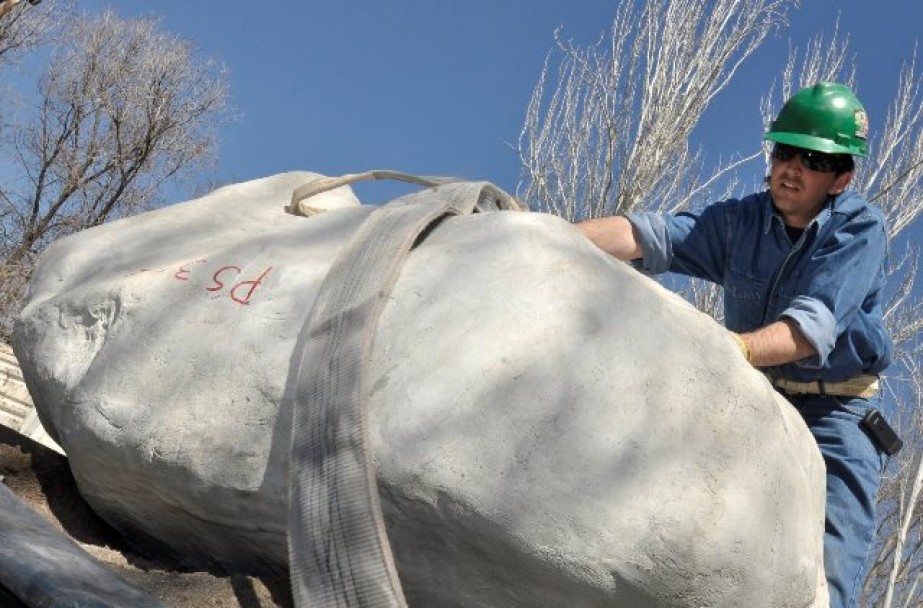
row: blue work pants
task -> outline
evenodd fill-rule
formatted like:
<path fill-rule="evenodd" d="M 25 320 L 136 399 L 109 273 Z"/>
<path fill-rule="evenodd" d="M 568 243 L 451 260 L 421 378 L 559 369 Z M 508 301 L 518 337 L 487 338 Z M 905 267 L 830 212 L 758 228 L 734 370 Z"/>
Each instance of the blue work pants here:
<path fill-rule="evenodd" d="M 852 608 L 858 605 L 858 598 L 869 567 L 869 556 L 876 530 L 876 497 L 887 458 L 861 424 L 861 420 L 869 409 L 878 405 L 878 400 L 810 395 L 787 396 L 805 420 L 818 444 L 826 466 L 826 515 L 824 545 L 824 560 L 831 601 L 831 608 Z"/>

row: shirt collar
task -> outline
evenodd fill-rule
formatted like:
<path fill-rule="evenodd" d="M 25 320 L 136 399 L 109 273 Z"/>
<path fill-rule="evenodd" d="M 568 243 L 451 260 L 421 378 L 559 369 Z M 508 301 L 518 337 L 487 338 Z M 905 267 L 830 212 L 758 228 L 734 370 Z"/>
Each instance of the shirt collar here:
<path fill-rule="evenodd" d="M 814 217 L 805 228 L 806 230 L 816 223 L 818 226 L 822 226 L 832 217 L 833 213 L 844 213 L 848 214 L 861 208 L 864 203 L 863 197 L 856 192 L 847 190 L 838 195 L 829 197 L 827 202 L 818 215 Z M 763 208 L 763 235 L 768 234 L 773 223 L 777 221 L 784 228 L 784 222 L 775 209 L 768 188 L 763 194 L 762 200 Z"/>

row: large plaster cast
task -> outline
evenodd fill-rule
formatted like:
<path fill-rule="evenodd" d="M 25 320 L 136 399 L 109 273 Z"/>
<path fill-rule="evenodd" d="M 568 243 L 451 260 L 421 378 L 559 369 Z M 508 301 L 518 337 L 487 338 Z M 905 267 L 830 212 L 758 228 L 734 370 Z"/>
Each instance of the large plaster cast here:
<path fill-rule="evenodd" d="M 799 415 L 746 363 L 721 327 L 649 279 L 598 251 L 568 223 L 544 214 L 501 212 L 446 219 L 410 256 L 384 309 L 369 360 L 369 435 L 387 527 L 402 583 L 410 605 L 808 606 L 814 602 L 822 572 L 823 462 Z M 152 540 L 180 555 L 206 557 L 234 568 L 283 568 L 286 561 L 286 501 L 292 411 L 281 410 L 295 339 L 333 257 L 372 207 L 361 205 L 347 188 L 335 190 L 310 205 L 334 209 L 305 219 L 282 212 L 293 189 L 317 175 L 299 171 L 220 189 L 201 199 L 107 224 L 61 240 L 48 249 L 35 272 L 26 306 L 15 328 L 14 345 L 42 421 L 67 453 L 81 492 L 99 514 L 132 538 Z"/>

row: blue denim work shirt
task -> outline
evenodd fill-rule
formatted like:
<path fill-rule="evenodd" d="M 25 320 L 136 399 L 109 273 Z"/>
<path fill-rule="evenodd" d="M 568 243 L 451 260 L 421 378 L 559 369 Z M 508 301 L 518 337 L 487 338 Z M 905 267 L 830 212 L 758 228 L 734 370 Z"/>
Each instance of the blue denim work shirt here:
<path fill-rule="evenodd" d="M 749 332 L 784 318 L 793 320 L 818 354 L 786 365 L 763 369 L 773 375 L 795 381 L 841 381 L 862 374 L 879 374 L 891 363 L 892 343 L 883 321 L 882 290 L 884 285 L 887 241 L 883 214 L 857 193 L 849 191 L 832 198 L 806 228 L 797 242 L 792 243 L 767 191 L 742 198 L 715 203 L 696 213 L 686 212 L 670 215 L 642 212 L 627 215 L 639 235 L 643 258 L 635 264 L 648 274 L 670 271 L 707 280 L 723 286 L 726 328 L 735 332 Z"/>

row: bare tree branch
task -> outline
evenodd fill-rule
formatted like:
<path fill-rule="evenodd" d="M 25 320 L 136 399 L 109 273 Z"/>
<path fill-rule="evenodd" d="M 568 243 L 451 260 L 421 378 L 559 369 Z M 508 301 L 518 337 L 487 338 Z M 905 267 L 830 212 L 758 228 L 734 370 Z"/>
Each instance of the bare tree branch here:
<path fill-rule="evenodd" d="M 655 206 L 673 210 L 684 208 L 696 196 L 746 159 L 733 159 L 704 181 L 695 177 L 701 168 L 701 157 L 690 149 L 688 138 L 711 100 L 727 86 L 741 64 L 756 50 L 770 32 L 786 23 L 788 10 L 799 5 L 799 1 L 767 0 L 651 0 L 639 8 L 630 0 L 620 2 L 607 38 L 583 49 L 556 34 L 558 55 L 555 89 L 547 90 L 554 62 L 549 58 L 529 105 L 517 150 L 524 170 L 518 193 L 534 208 L 553 212 L 569 220 L 629 211 L 656 200 Z"/>
<path fill-rule="evenodd" d="M 27 277 L 34 257 L 54 238 L 153 206 L 163 185 L 207 167 L 215 147 L 214 128 L 225 119 L 227 90 L 222 68 L 212 62 L 196 59 L 187 43 L 162 31 L 154 20 L 123 20 L 108 11 L 96 17 L 73 18 L 52 56 L 50 68 L 41 80 L 34 121 L 14 127 L 13 152 L 21 179 L 0 191 L 2 227 L 0 246 L 0 264 L 9 276 Z"/>
<path fill-rule="evenodd" d="M 59 24 L 65 13 L 63 3 L 52 0 L 47 0 L 42 5 L 32 6 L 27 3 L 14 2 L 10 3 L 4 2 L 0 14 L 0 65 L 16 61 L 22 54 L 47 41 L 48 34 L 55 26 Z"/>

